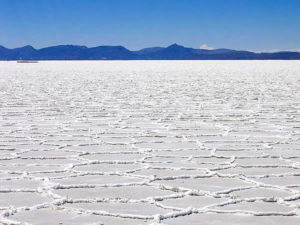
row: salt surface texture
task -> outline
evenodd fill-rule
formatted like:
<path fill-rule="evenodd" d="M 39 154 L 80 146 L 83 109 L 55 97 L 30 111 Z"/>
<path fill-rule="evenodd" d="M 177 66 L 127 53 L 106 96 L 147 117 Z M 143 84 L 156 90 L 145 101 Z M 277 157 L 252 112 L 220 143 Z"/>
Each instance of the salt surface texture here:
<path fill-rule="evenodd" d="M 136 224 L 241 225 L 248 224 L 293 225 L 300 224 L 300 67 L 300 61 L 105 61 L 57 62 L 53 61 L 34 64 L 18 64 L 14 62 L 0 62 L 0 224 L 40 224 L 44 225 L 63 224 L 108 224 Z"/>

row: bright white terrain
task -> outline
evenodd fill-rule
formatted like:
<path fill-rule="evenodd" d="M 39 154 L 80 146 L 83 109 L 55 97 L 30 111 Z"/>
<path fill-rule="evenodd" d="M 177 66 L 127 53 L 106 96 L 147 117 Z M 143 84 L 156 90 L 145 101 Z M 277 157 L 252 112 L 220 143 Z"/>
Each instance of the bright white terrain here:
<path fill-rule="evenodd" d="M 252 224 L 283 225 L 300 225 L 300 61 L 80 61 L 54 61 L 31 64 L 18 64 L 14 62 L 0 62 L 0 224 L 75 225 L 122 225 L 154 224 L 177 225 L 248 225 Z"/>

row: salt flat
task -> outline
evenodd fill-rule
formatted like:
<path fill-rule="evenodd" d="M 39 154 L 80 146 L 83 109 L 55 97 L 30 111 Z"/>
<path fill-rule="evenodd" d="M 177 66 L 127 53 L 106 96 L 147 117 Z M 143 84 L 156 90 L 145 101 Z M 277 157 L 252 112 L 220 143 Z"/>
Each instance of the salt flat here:
<path fill-rule="evenodd" d="M 177 224 L 196 225 L 247 225 L 252 224 L 293 225 L 300 224 L 300 61 L 59 61 L 43 61 L 36 64 L 18 64 L 14 62 L 0 62 L 0 224 L 32 224 L 51 225 L 56 224 L 83 225 L 158 224 L 173 225 Z"/>

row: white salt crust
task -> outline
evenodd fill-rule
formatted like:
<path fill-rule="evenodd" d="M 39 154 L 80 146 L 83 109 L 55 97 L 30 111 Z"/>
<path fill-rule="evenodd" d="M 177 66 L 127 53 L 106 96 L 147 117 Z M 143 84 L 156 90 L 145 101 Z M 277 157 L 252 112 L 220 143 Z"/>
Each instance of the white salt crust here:
<path fill-rule="evenodd" d="M 154 225 L 197 224 L 213 225 L 224 224 L 256 224 L 291 225 L 300 223 L 300 69 L 300 61 L 59 61 L 43 61 L 36 64 L 18 64 L 14 62 L 0 62 L 0 224 L 18 224 L 22 225 L 37 224 L 47 225 L 58 224 L 109 224 L 150 224 Z"/>

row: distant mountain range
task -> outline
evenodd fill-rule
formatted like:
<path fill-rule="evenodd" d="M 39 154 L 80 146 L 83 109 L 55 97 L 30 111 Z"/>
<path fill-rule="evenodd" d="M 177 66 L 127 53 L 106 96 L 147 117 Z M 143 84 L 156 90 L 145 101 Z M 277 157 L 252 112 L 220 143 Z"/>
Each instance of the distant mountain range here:
<path fill-rule="evenodd" d="M 175 44 L 165 47 L 159 47 L 147 48 L 136 51 L 131 51 L 122 46 L 102 46 L 89 48 L 85 46 L 65 45 L 54 46 L 40 49 L 36 49 L 31 46 L 25 46 L 20 48 L 10 49 L 0 46 L 0 60 L 293 60 L 300 59 L 300 52 L 290 52 L 286 51 L 270 53 L 257 53 L 249 51 L 244 51 L 228 49 L 218 49 L 210 50 L 189 48 Z"/>

